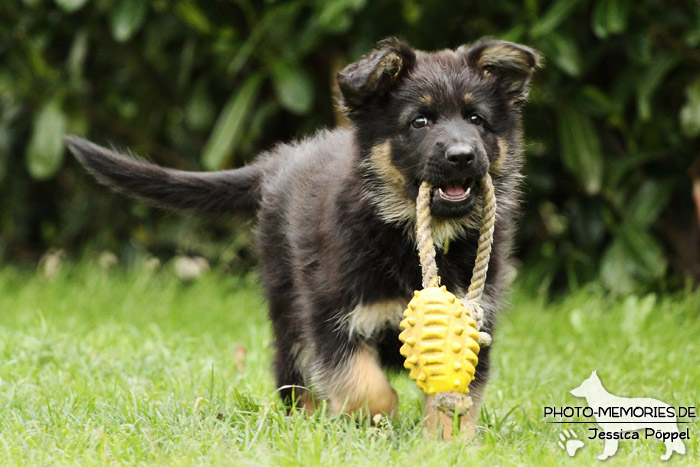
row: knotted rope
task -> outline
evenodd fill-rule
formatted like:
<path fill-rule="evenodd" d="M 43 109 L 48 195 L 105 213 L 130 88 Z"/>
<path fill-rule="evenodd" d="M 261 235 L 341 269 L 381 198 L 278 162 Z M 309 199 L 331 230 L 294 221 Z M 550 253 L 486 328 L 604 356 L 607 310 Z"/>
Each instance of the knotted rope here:
<path fill-rule="evenodd" d="M 481 331 L 484 324 L 484 313 L 480 303 L 483 294 L 491 252 L 495 222 L 496 204 L 493 183 L 488 172 L 481 180 L 482 217 L 476 257 L 470 285 L 467 294 L 462 299 L 476 323 L 479 334 L 479 346 L 486 347 L 490 345 L 492 340 L 488 333 Z M 426 182 L 422 182 L 417 199 L 417 222 L 416 229 L 418 250 L 422 271 L 422 282 L 424 288 L 441 286 L 437 268 L 435 247 L 432 236 L 430 206 L 432 186 Z M 436 405 L 443 411 L 464 416 L 471 405 L 464 394 L 440 392 L 436 396 Z"/>

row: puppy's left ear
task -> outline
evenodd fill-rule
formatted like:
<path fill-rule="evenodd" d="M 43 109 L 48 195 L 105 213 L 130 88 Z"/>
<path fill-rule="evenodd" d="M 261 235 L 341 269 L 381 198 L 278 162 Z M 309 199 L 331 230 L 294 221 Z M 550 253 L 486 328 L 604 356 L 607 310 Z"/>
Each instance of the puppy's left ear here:
<path fill-rule="evenodd" d="M 370 102 L 373 98 L 380 97 L 388 93 L 415 64 L 415 52 L 405 43 L 393 37 L 380 42 L 375 50 L 366 55 L 359 61 L 346 66 L 337 76 L 337 82 L 343 98 L 343 106 L 350 111 L 358 110 Z"/>
<path fill-rule="evenodd" d="M 465 54 L 469 66 L 477 71 L 486 79 L 494 80 L 497 85 L 513 104 L 520 104 L 526 102 L 529 91 L 529 84 L 534 70 L 540 66 L 541 62 L 539 53 L 529 47 L 506 41 L 483 41 L 470 46 L 463 46 L 458 50 Z"/>

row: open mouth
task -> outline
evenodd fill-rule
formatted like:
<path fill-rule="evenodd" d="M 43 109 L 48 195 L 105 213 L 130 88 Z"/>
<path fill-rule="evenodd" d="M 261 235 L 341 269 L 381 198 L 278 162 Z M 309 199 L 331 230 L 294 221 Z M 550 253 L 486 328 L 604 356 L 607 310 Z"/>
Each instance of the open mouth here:
<path fill-rule="evenodd" d="M 467 214 L 470 210 L 474 202 L 475 182 L 474 178 L 457 181 L 453 181 L 437 184 L 433 187 L 431 201 L 431 211 L 436 215 L 446 217 L 459 217 Z"/>
<path fill-rule="evenodd" d="M 466 200 L 470 197 L 471 191 L 471 186 L 467 186 L 452 184 L 454 185 L 447 185 L 443 187 L 438 187 L 433 196 L 441 200 L 449 202 L 454 202 L 458 203 Z"/>
<path fill-rule="evenodd" d="M 439 185 L 433 189 L 432 201 L 450 204 L 462 204 L 471 201 L 474 184 L 474 179 L 469 179 L 459 182 L 451 182 Z"/>

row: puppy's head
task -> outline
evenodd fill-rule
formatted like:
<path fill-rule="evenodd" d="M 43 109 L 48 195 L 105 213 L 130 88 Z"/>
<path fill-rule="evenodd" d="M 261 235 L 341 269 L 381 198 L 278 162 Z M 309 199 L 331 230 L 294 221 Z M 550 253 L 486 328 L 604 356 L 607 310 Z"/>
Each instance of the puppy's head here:
<path fill-rule="evenodd" d="M 480 179 L 489 171 L 496 181 L 511 172 L 515 173 L 520 171 L 520 108 L 527 98 L 529 82 L 533 71 L 539 64 L 539 55 L 528 47 L 504 41 L 484 41 L 450 50 L 429 53 L 411 49 L 408 45 L 394 38 L 379 42 L 378 48 L 358 62 L 348 66 L 337 75 L 343 107 L 355 127 L 362 152 L 368 187 L 368 199 L 375 203 L 387 221 L 404 222 L 413 219 L 418 186 L 424 180 L 434 186 L 431 208 L 432 215 L 447 221 L 464 221 L 472 217 Z"/>

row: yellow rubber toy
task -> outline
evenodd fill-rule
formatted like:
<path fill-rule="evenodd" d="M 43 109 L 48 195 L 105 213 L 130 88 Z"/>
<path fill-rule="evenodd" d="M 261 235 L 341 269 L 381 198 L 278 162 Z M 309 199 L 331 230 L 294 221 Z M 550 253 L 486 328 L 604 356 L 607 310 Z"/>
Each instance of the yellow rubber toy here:
<path fill-rule="evenodd" d="M 474 378 L 480 348 L 478 342 L 479 337 L 475 322 L 461 300 L 443 287 L 430 287 L 416 292 L 404 313 L 404 318 L 400 325 L 402 331 L 399 336 L 402 346 L 399 353 L 406 358 L 404 365 L 410 372 L 410 376 L 426 394 L 433 395 L 439 392 L 450 392 L 469 393 L 468 386 Z"/>

